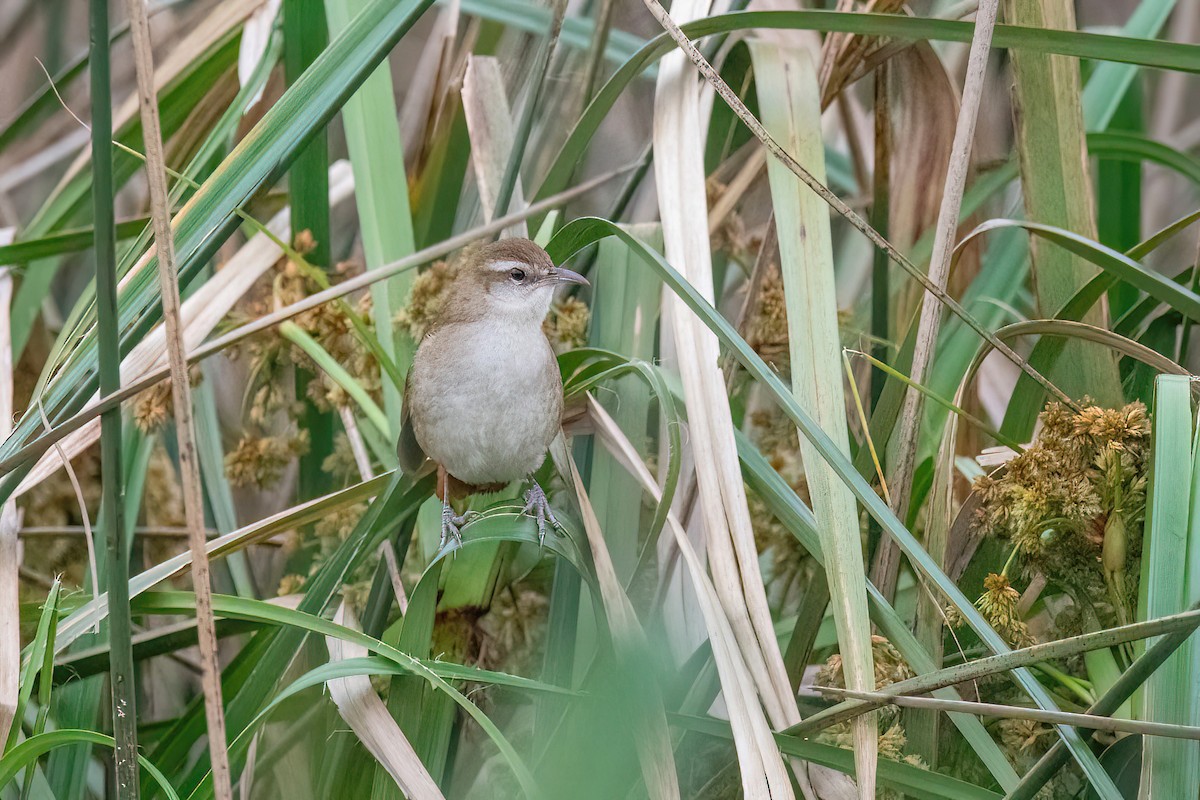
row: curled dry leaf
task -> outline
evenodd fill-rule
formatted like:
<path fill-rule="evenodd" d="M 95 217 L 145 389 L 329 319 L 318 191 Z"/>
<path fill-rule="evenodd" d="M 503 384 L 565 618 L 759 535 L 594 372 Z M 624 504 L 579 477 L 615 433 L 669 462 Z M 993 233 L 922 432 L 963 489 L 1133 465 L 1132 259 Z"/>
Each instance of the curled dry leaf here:
<path fill-rule="evenodd" d="M 443 800 L 443 795 L 382 699 L 376 693 L 367 675 L 360 675 L 328 681 L 327 686 L 340 715 L 366 748 L 395 781 L 398 786 L 410 800 Z M 331 662 L 370 655 L 366 647 L 334 637 L 325 637 Z M 357 630 L 361 627 L 344 601 L 340 604 L 334 619 L 336 623 Z"/>

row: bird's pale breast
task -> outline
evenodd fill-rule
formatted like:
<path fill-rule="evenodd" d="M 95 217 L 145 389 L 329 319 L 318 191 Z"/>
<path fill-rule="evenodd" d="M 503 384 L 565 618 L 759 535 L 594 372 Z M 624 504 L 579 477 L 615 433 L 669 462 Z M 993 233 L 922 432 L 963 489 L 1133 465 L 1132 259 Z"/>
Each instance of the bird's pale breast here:
<path fill-rule="evenodd" d="M 445 325 L 423 341 L 414 360 L 409 399 L 414 435 L 426 454 L 458 480 L 472 484 L 500 483 L 520 479 L 541 465 L 549 445 L 561 425 L 562 403 L 561 381 L 553 352 L 540 328 L 480 321 Z"/>

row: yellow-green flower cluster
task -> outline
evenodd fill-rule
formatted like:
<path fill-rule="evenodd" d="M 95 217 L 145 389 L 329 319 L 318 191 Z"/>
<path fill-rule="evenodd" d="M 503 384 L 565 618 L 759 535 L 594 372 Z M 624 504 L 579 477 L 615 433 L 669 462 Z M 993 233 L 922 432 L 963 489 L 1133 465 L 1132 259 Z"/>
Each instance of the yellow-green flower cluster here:
<path fill-rule="evenodd" d="M 556 304 L 544 323 L 543 328 L 557 355 L 586 344 L 588 326 L 590 319 L 590 308 L 578 298 L 571 296 Z"/>
<path fill-rule="evenodd" d="M 1038 572 L 1077 597 L 1109 596 L 1117 620 L 1125 619 L 1136 595 L 1137 561 L 1140 555 L 1150 424 L 1143 404 L 1133 403 L 1119 409 L 1107 409 L 1092 405 L 1077 413 L 1059 404 L 1051 404 L 1041 416 L 1042 427 L 1036 441 L 1024 452 L 1013 458 L 999 474 L 978 479 L 975 487 L 982 499 L 974 523 L 985 534 L 1012 541 L 1028 574 Z"/>
<path fill-rule="evenodd" d="M 145 434 L 153 433 L 163 426 L 174 415 L 172 383 L 168 380 L 157 383 L 139 394 L 134 402 L 133 417 L 134 424 Z M 194 364 L 189 369 L 189 381 L 192 387 L 197 386 L 204 375 L 198 365 Z"/>
<path fill-rule="evenodd" d="M 423 338 L 440 314 L 445 303 L 446 291 L 452 283 L 457 272 L 459 260 L 437 262 L 417 276 L 412 285 L 408 302 L 399 312 L 396 319 L 397 324 L 407 330 L 414 340 L 418 341 Z"/>
<path fill-rule="evenodd" d="M 898 650 L 884 636 L 872 635 L 872 648 L 876 687 L 880 689 L 891 684 L 913 677 L 914 673 Z M 893 706 L 886 706 L 875 712 L 879 731 L 879 752 L 882 757 L 899 760 L 904 758 L 903 749 L 907 743 L 907 738 L 899 719 L 899 710 Z M 814 685 L 840 688 L 845 688 L 841 655 L 835 654 L 828 659 L 818 672 L 814 681 Z M 824 742 L 849 749 L 853 749 L 853 735 L 850 722 L 843 722 L 825 729 L 818 738 Z"/>
<path fill-rule="evenodd" d="M 1010 585 L 1008 577 L 1001 574 L 989 573 L 984 580 L 984 592 L 976 602 L 976 606 L 994 629 L 1012 646 L 1018 648 L 1029 646 L 1036 643 L 1025 622 L 1021 619 L 1018 607 L 1020 599 L 1020 593 Z"/>
<path fill-rule="evenodd" d="M 294 435 L 264 436 L 244 436 L 233 450 L 225 456 L 225 474 L 234 487 L 252 486 L 262 489 L 275 484 L 282 476 L 287 467 L 294 459 L 308 451 L 309 439 L 307 430 L 302 430 Z"/>
<path fill-rule="evenodd" d="M 762 283 L 757 300 L 757 308 L 751 309 L 746 326 L 746 341 L 762 358 L 786 376 L 790 370 L 786 301 L 782 276 L 778 271 L 772 270 Z"/>

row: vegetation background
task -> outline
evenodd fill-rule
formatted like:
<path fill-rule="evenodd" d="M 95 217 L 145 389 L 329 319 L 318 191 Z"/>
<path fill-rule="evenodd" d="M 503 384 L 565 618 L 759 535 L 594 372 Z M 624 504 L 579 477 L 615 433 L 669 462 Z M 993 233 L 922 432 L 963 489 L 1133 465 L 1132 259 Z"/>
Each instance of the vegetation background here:
<path fill-rule="evenodd" d="M 687 798 L 1196 798 L 1200 778 L 1200 567 L 1200 454 L 1192 378 L 1197 369 L 1200 5 L 1192 0 L 754 0 L 440 0 L 5 0 L 0 3 L 0 668 L 0 798 Z M 479 499 L 462 549 L 442 548 L 431 481 L 394 471 L 404 374 L 466 245 L 500 235 L 527 235 L 592 279 L 591 287 L 558 299 L 546 323 L 569 397 L 565 431 L 539 476 L 566 526 L 540 547 L 518 491 Z"/>

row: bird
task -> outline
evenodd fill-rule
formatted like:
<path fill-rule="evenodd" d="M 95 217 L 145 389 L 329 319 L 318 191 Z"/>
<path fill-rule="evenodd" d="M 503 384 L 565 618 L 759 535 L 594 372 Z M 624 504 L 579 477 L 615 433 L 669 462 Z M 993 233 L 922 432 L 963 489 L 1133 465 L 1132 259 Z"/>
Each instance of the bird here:
<path fill-rule="evenodd" d="M 535 517 L 540 543 L 544 543 L 546 523 L 562 529 L 534 475 L 562 425 L 563 391 L 557 359 L 542 326 L 557 287 L 567 284 L 589 285 L 586 277 L 555 264 L 547 252 L 528 238 L 506 238 L 464 253 L 440 313 L 418 345 L 404 388 L 397 453 L 402 470 L 416 475 L 431 462 L 438 468 L 437 495 L 442 502 L 440 549 L 450 538 L 461 547 L 461 531 L 471 513 L 455 514 L 450 502 L 472 495 L 498 492 L 515 480 L 529 479 L 522 513 Z"/>

